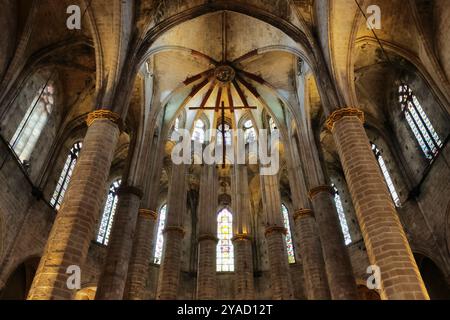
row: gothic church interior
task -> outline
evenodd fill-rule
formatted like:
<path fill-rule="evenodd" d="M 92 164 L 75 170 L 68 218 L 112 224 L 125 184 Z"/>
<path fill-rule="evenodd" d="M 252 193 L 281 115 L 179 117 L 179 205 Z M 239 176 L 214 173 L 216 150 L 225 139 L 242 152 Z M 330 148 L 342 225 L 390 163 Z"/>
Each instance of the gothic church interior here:
<path fill-rule="evenodd" d="M 0 275 L 0 300 L 445 300 L 450 299 L 450 176 L 448 140 L 450 127 L 450 7 L 445 0 L 2 0 L 0 15 Z M 264 156 L 277 154 L 276 172 L 265 173 Z M 217 156 L 211 164 L 203 158 L 210 145 Z M 179 155 L 191 162 L 176 162 L 173 155 Z"/>

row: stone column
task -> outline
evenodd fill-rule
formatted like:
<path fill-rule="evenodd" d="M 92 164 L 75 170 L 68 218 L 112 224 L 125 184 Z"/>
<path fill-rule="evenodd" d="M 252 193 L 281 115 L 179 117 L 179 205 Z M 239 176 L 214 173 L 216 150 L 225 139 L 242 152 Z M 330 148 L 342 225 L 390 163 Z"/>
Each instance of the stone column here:
<path fill-rule="evenodd" d="M 268 248 L 268 253 L 270 268 L 271 282 L 273 295 L 273 299 L 278 300 L 284 300 L 293 299 L 292 281 L 290 280 L 290 276 L 287 251 L 285 240 L 286 230 L 282 219 L 281 206 L 281 200 L 277 175 L 265 176 L 261 174 L 260 179 L 263 206 L 266 214 L 266 220 L 267 226 L 265 234 Z"/>
<path fill-rule="evenodd" d="M 159 151 L 155 153 L 153 149 L 151 159 L 149 165 L 150 177 L 146 179 L 145 192 L 144 196 L 141 202 L 141 208 L 139 212 L 134 241 L 132 255 L 130 261 L 127 283 L 124 298 L 130 300 L 143 300 L 145 297 L 145 290 L 147 285 L 147 281 L 149 273 L 149 265 L 153 260 L 156 225 L 158 218 L 157 209 L 161 175 L 162 171 L 162 166 L 164 154 L 164 148 L 153 143 L 151 148 Z"/>
<path fill-rule="evenodd" d="M 305 123 L 304 128 L 299 133 L 300 142 L 298 146 L 301 152 L 302 163 L 305 169 L 304 175 L 307 180 L 307 186 L 310 191 L 309 196 L 315 216 L 320 238 L 325 266 L 331 298 L 335 300 L 353 300 L 358 298 L 356 287 L 356 282 L 353 275 L 352 267 L 341 229 L 337 211 L 330 193 L 332 190 L 330 186 L 325 186 L 326 179 L 321 166 L 320 159 L 311 128 Z"/>
<path fill-rule="evenodd" d="M 232 202 L 234 214 L 233 225 L 233 235 L 234 233 L 233 243 L 235 263 L 235 287 L 237 300 L 250 300 L 255 299 L 254 284 L 253 250 L 252 248 L 251 227 L 250 194 L 248 187 L 248 176 L 247 167 L 243 165 L 235 165 L 233 169 L 232 182 Z"/>
<path fill-rule="evenodd" d="M 322 252 L 321 243 L 318 234 L 318 230 L 314 216 L 313 211 L 309 209 L 300 209 L 295 212 L 294 217 L 296 232 L 299 238 L 301 245 L 299 248 L 303 263 L 303 268 L 305 283 L 306 293 L 308 300 L 330 300 L 330 295 Z"/>
<path fill-rule="evenodd" d="M 124 291 L 128 273 L 128 269 L 132 250 L 134 234 L 142 195 L 142 191 L 137 188 L 129 186 L 124 186 L 119 189 L 118 195 L 119 200 L 107 252 L 107 255 L 103 272 L 100 277 L 96 294 L 96 300 L 119 300 L 123 299 Z"/>
<path fill-rule="evenodd" d="M 155 226 L 158 214 L 155 211 L 147 209 L 139 209 L 138 219 L 136 227 L 135 237 L 133 247 L 132 258 L 129 265 L 128 280 L 126 288 L 126 293 L 124 298 L 130 300 L 144 300 L 144 294 L 147 283 L 149 269 L 148 267 L 151 260 L 153 249 L 153 241 Z"/>
<path fill-rule="evenodd" d="M 421 300 L 430 299 L 427 292 L 397 213 L 376 160 L 373 155 L 367 135 L 363 126 L 364 120 L 364 113 L 357 108 L 344 108 L 334 112 L 327 121 L 327 127 L 332 132 L 342 164 L 363 236 L 371 264 L 378 266 L 381 273 L 381 295 L 383 299 L 414 299 Z"/>
<path fill-rule="evenodd" d="M 118 115 L 108 110 L 99 110 L 89 114 L 87 119 L 88 129 L 83 144 L 83 149 L 78 160 L 63 202 L 55 220 L 35 277 L 29 293 L 28 300 L 49 300 L 72 299 L 74 292 L 67 287 L 67 281 L 70 274 L 66 273 L 69 266 L 78 266 L 82 269 L 85 261 L 94 231 L 96 221 L 98 220 L 103 199 L 107 189 L 107 179 L 119 134 L 119 125 L 120 120 Z"/>
<path fill-rule="evenodd" d="M 183 214 L 186 207 L 187 196 L 186 179 L 185 180 L 186 169 L 184 165 L 172 165 L 172 170 L 168 195 L 167 214 L 167 220 L 166 227 L 164 231 L 164 249 L 161 266 L 159 272 L 159 277 L 157 293 L 157 300 L 175 300 L 177 296 L 181 265 L 182 241 L 184 237 L 183 220 Z"/>
<path fill-rule="evenodd" d="M 311 190 L 309 194 L 316 216 L 316 220 L 319 227 L 319 230 L 329 287 L 332 299 L 335 300 L 357 300 L 358 296 L 350 258 L 345 243 L 333 197 L 335 191 L 329 186 L 319 186 Z"/>
<path fill-rule="evenodd" d="M 217 290 L 216 286 L 217 282 L 216 276 L 217 272 L 216 264 L 217 236 L 217 216 L 216 212 L 218 203 L 218 178 L 215 165 L 203 165 L 201 172 L 199 198 L 198 217 L 199 215 L 198 224 L 199 231 L 198 250 L 197 288 L 197 299 L 202 300 L 212 300 L 217 298 Z"/>
<path fill-rule="evenodd" d="M 308 300 L 328 300 L 331 298 L 328 285 L 320 239 L 313 211 L 309 209 L 311 206 L 308 198 L 308 194 L 302 166 L 301 166 L 297 148 L 295 143 L 290 147 L 291 155 L 290 161 L 292 166 L 288 172 L 290 180 L 290 187 L 293 206 L 297 208 L 303 208 L 294 212 L 294 218 L 296 235 L 299 239 L 300 246 L 297 249 L 301 255 L 305 282 L 305 291 Z"/>

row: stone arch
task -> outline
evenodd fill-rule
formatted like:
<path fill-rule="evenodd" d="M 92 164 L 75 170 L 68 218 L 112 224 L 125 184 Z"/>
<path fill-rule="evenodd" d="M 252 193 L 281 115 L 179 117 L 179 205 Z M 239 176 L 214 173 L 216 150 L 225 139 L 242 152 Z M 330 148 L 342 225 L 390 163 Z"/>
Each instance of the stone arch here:
<path fill-rule="evenodd" d="M 24 300 L 26 299 L 39 263 L 41 257 L 33 256 L 34 257 L 29 257 L 19 264 L 16 267 L 11 273 L 8 278 L 5 285 L 0 292 L 0 300 Z"/>
<path fill-rule="evenodd" d="M 77 291 L 77 292 L 74 297 L 74 300 L 95 300 L 96 290 L 97 292 L 97 287 L 95 286 L 87 286 Z"/>
<path fill-rule="evenodd" d="M 449 202 L 447 207 L 446 218 L 446 226 L 445 235 L 447 248 L 447 252 L 450 257 L 450 202 Z"/>
<path fill-rule="evenodd" d="M 376 301 L 381 300 L 381 298 L 380 293 L 376 290 L 372 290 L 367 287 L 367 285 L 366 281 L 361 279 L 357 279 L 356 281 L 357 285 L 357 289 L 360 301 L 361 300 L 365 300 Z"/>
<path fill-rule="evenodd" d="M 432 259 L 427 256 L 420 253 L 414 253 L 415 258 L 420 272 L 423 280 L 427 289 L 430 299 L 435 300 L 450 300 L 450 285 L 448 280 L 442 270 Z"/>

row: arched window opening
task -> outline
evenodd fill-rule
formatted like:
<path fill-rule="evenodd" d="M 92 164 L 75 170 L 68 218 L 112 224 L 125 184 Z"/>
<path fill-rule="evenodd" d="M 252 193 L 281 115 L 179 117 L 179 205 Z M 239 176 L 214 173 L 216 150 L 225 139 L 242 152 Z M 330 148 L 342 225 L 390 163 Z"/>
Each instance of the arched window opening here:
<path fill-rule="evenodd" d="M 63 200 L 66 191 L 71 178 L 82 147 L 82 142 L 77 142 L 72 147 L 67 158 L 61 174 L 56 187 L 50 203 L 56 210 L 59 210 Z"/>
<path fill-rule="evenodd" d="M 217 272 L 234 272 L 234 250 L 232 242 L 233 235 L 232 214 L 227 208 L 221 210 L 218 214 L 217 223 L 218 221 L 218 239 L 219 241 L 217 247 Z"/>
<path fill-rule="evenodd" d="M 205 125 L 203 121 L 199 119 L 195 123 L 193 133 L 192 140 L 195 141 L 199 142 L 203 144 L 205 140 Z"/>
<path fill-rule="evenodd" d="M 120 187 L 121 183 L 121 179 L 117 179 L 111 184 L 104 209 L 97 238 L 97 242 L 103 245 L 108 245 L 111 231 L 117 207 L 118 199 L 118 191 Z"/>
<path fill-rule="evenodd" d="M 400 207 L 401 203 L 399 197 L 387 168 L 381 152 L 377 146 L 373 143 L 372 144 L 372 149 L 379 164 L 379 166 L 382 172 L 394 203 L 396 207 Z"/>
<path fill-rule="evenodd" d="M 167 206 L 166 204 L 161 207 L 161 208 L 159 212 L 159 222 L 157 231 L 156 246 L 155 245 L 154 262 L 156 264 L 161 264 L 162 258 L 163 249 L 164 241 L 164 237 L 163 233 L 165 226 L 167 214 Z"/>
<path fill-rule="evenodd" d="M 332 186 L 333 190 L 334 188 L 334 194 L 335 194 L 334 198 L 337 211 L 341 226 L 342 231 L 344 236 L 345 244 L 347 245 L 351 244 L 352 241 L 344 210 L 341 198 L 339 192 L 337 188 L 333 183 Z"/>
<path fill-rule="evenodd" d="M 404 84 L 399 87 L 399 98 L 402 110 L 409 125 L 414 135 L 427 159 L 432 160 L 439 152 L 443 145 L 443 144 L 439 136 L 435 130 L 428 117 L 425 113 L 419 101 L 409 86 Z"/>
<path fill-rule="evenodd" d="M 282 213 L 283 217 L 284 225 L 287 231 L 286 238 L 286 244 L 288 256 L 288 261 L 290 264 L 294 264 L 296 262 L 293 243 L 289 217 L 289 212 L 287 208 L 283 203 L 282 206 Z"/>
<path fill-rule="evenodd" d="M 179 131 L 180 121 L 178 117 L 175 121 L 174 128 L 173 130 L 177 132 Z"/>
<path fill-rule="evenodd" d="M 218 145 L 222 145 L 223 143 L 223 134 L 225 131 L 225 141 L 226 145 L 231 145 L 232 143 L 232 136 L 231 129 L 229 124 L 225 123 L 224 127 L 222 124 L 219 125 L 216 140 Z"/>
<path fill-rule="evenodd" d="M 176 119 L 171 131 L 169 133 L 169 138 L 171 141 L 175 141 L 174 138 L 174 133 L 179 132 L 180 126 L 180 121 L 178 117 L 177 119 Z"/>
<path fill-rule="evenodd" d="M 255 142 L 256 140 L 256 133 L 255 129 L 251 120 L 249 120 L 245 122 L 243 127 L 244 129 L 244 134 L 245 142 L 249 144 Z"/>
<path fill-rule="evenodd" d="M 271 116 L 269 119 L 269 125 L 270 133 L 272 133 L 276 130 L 278 129 L 274 120 Z"/>
<path fill-rule="evenodd" d="M 10 144 L 20 160 L 24 162 L 29 160 L 33 151 L 54 107 L 55 100 L 54 96 L 55 90 L 53 84 L 49 84 L 42 88 L 33 100 L 20 124 L 12 138 Z"/>

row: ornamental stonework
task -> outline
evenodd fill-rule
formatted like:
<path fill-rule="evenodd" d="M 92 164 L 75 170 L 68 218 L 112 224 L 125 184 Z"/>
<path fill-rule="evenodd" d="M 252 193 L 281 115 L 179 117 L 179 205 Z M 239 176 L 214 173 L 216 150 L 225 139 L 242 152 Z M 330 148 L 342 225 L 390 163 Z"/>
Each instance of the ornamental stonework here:
<path fill-rule="evenodd" d="M 365 121 L 365 117 L 364 112 L 357 108 L 350 107 L 348 108 L 344 108 L 334 111 L 329 117 L 326 122 L 326 126 L 328 130 L 333 131 L 334 127 L 335 124 L 343 118 L 346 117 L 358 117 L 363 124 Z"/>

